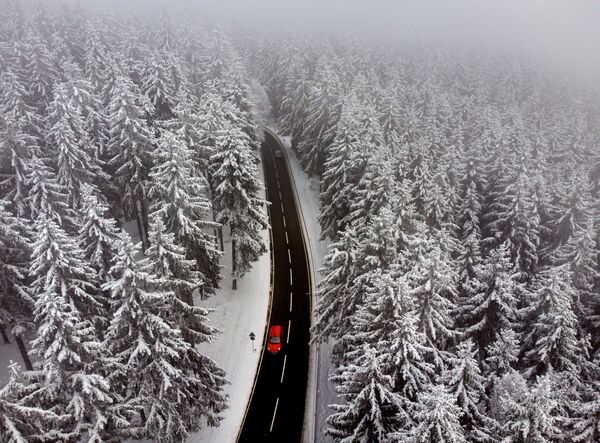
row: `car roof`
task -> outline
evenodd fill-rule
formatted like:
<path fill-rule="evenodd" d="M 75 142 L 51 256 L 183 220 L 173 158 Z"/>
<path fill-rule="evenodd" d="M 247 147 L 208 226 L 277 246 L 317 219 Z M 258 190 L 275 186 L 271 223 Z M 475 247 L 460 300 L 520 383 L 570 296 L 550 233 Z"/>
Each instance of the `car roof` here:
<path fill-rule="evenodd" d="M 281 332 L 282 326 L 276 325 L 275 326 L 271 326 L 270 330 L 270 334 L 273 335 L 279 335 Z"/>

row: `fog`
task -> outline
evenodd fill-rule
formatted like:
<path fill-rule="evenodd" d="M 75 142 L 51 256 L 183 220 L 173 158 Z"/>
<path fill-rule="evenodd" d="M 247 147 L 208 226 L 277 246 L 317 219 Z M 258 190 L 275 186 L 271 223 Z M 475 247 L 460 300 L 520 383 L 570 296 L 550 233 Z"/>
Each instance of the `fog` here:
<path fill-rule="evenodd" d="M 362 39 L 376 37 L 387 39 L 391 42 L 459 45 L 482 50 L 508 50 L 542 59 L 580 73 L 589 74 L 600 69 L 600 2 L 592 0 L 571 1 L 561 0 L 462 0 L 448 1 L 440 0 L 406 1 L 382 0 L 378 1 L 336 0 L 323 1 L 313 0 L 292 1 L 288 0 L 228 0 L 224 1 L 196 0 L 148 1 L 142 0 L 130 1 L 124 6 L 121 0 L 86 0 L 84 4 L 110 10 L 120 10 L 125 7 L 141 15 L 165 7 L 174 14 L 224 22 L 233 21 L 249 26 L 264 28 L 298 27 L 311 31 L 324 31 L 351 35 Z"/>

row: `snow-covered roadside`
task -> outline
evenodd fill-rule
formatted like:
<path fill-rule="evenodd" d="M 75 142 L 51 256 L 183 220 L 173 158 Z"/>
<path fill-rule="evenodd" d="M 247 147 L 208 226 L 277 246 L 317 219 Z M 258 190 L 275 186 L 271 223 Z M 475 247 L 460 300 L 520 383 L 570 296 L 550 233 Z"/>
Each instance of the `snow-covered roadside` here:
<path fill-rule="evenodd" d="M 202 352 L 213 359 L 226 371 L 229 384 L 224 388 L 229 397 L 228 402 L 229 408 L 223 412 L 223 419 L 219 427 L 203 429 L 199 432 L 193 434 L 186 440 L 190 443 L 235 442 L 248 404 L 257 371 L 266 332 L 271 276 L 271 257 L 269 253 L 262 255 L 248 274 L 238 281 L 238 290 L 232 290 L 232 280 L 230 276 L 231 262 L 231 241 L 224 229 L 224 242 L 225 254 L 222 262 L 224 278 L 221 283 L 222 289 L 208 300 L 196 300 L 203 307 L 215 309 L 210 315 L 211 323 L 221 331 L 214 343 L 199 345 Z M 263 230 L 262 235 L 268 246 L 270 241 L 268 230 Z M 253 331 L 256 335 L 253 352 L 249 335 Z"/>
<path fill-rule="evenodd" d="M 333 442 L 333 439 L 325 435 L 326 419 L 330 412 L 328 408 L 329 404 L 338 402 L 337 396 L 328 377 L 333 368 L 330 362 L 332 343 L 326 343 L 312 346 L 309 378 L 305 419 L 304 441 L 318 443 Z M 310 249 L 313 278 L 313 295 L 315 292 L 316 286 L 321 277 L 317 271 L 321 266 L 324 256 L 328 253 L 329 240 L 320 240 L 320 227 L 318 221 L 320 211 L 318 179 L 308 177 L 303 171 L 295 154 L 291 149 L 290 137 L 280 137 L 285 147 L 292 176 L 300 203 Z M 313 298 L 313 310 L 314 308 L 315 298 Z"/>

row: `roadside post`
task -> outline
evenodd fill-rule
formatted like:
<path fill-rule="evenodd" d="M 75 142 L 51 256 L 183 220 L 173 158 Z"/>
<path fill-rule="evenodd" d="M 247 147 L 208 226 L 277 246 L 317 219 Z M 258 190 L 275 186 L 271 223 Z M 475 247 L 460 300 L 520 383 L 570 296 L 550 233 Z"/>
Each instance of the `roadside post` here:
<path fill-rule="evenodd" d="M 252 347 L 253 352 L 256 352 L 254 345 L 254 342 L 256 337 L 254 333 L 252 332 L 250 332 L 249 337 L 251 341 Z"/>

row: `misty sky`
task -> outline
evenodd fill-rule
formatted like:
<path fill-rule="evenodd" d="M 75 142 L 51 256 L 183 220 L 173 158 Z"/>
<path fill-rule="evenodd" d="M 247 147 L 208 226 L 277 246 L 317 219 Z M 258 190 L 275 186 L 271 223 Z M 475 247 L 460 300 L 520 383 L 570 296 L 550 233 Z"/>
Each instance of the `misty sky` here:
<path fill-rule="evenodd" d="M 275 25 L 334 31 L 359 36 L 381 35 L 406 42 L 454 43 L 482 49 L 490 47 L 533 53 L 550 61 L 585 72 L 600 70 L 600 0 L 362 0 L 172 0 L 168 1 L 150 0 L 134 0 L 126 2 L 129 6 L 141 10 L 167 5 L 169 10 L 220 20 L 232 20 L 262 27 Z M 103 4 L 116 4 L 123 8 L 122 0 L 85 0 L 84 3 Z"/>

